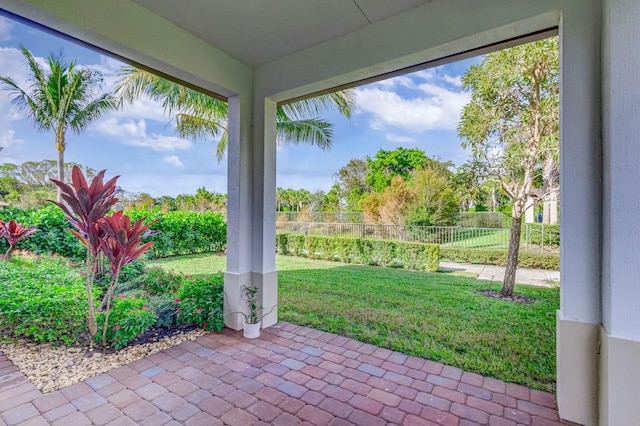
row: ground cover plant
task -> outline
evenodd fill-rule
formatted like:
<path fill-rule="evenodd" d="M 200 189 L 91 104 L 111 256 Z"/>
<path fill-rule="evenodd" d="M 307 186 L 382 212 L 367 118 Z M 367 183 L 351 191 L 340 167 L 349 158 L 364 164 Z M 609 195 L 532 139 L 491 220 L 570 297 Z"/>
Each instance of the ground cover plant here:
<path fill-rule="evenodd" d="M 45 342 L 72 344 L 81 339 L 86 329 L 86 314 L 87 296 L 84 285 L 84 279 L 77 268 L 71 267 L 65 259 L 18 254 L 0 264 L 0 333 L 3 339 L 13 337 L 26 337 L 38 343 Z"/>
<path fill-rule="evenodd" d="M 279 276 L 279 320 L 347 336 L 364 342 L 437 361 L 469 371 L 538 389 L 553 391 L 555 387 L 555 313 L 559 305 L 559 290 L 516 286 L 516 293 L 536 300 L 528 305 L 488 298 L 476 292 L 489 289 L 489 283 L 453 273 L 432 273 L 343 264 L 334 262 L 282 256 L 277 256 L 276 264 Z M 204 276 L 225 267 L 225 257 L 208 254 L 155 260 L 150 264 L 170 270 Z M 498 285 L 494 283 L 493 290 L 499 290 Z"/>

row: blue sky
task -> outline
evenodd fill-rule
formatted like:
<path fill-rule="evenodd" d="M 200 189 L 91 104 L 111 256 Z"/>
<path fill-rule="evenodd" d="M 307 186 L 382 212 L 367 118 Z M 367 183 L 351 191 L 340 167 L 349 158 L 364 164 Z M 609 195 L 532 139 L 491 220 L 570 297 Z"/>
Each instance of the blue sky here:
<path fill-rule="evenodd" d="M 462 91 L 460 79 L 469 65 L 480 61 L 475 58 L 356 88 L 357 108 L 350 121 L 335 112 L 328 112 L 322 115 L 334 124 L 334 146 L 329 152 L 305 145 L 279 145 L 277 155 L 277 183 L 278 187 L 328 191 L 333 183 L 333 175 L 351 159 L 372 156 L 380 149 L 391 150 L 401 147 L 423 149 L 429 157 L 452 161 L 457 165 L 464 163 L 469 154 L 462 149 L 455 129 L 463 106 L 468 102 L 470 95 Z M 177 137 L 170 117 L 164 114 L 162 107 L 144 98 L 122 110 L 113 112 L 93 124 L 80 136 L 67 132 L 66 161 L 84 164 L 98 170 L 107 169 L 108 175 L 122 175 L 118 183 L 127 191 L 149 193 L 153 196 L 193 193 L 202 185 L 211 191 L 226 193 L 226 158 L 219 164 L 215 156 L 215 140 L 193 142 Z M 26 68 L 23 57 L 17 48 L 21 43 L 43 62 L 49 54 L 63 52 L 67 60 L 99 69 L 105 74 L 105 89 L 114 83 L 122 63 L 85 48 L 0 16 L 0 74 L 9 76 L 24 87 Z M 2 90 L 0 94 L 0 146 L 5 148 L 0 154 L 0 163 L 17 163 L 56 158 L 53 133 L 37 133 L 32 123 L 13 107 L 9 92 Z"/>

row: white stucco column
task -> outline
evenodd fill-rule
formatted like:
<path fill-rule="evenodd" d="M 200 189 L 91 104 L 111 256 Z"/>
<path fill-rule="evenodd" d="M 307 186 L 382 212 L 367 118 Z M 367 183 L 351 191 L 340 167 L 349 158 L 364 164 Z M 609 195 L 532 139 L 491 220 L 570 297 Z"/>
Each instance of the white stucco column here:
<path fill-rule="evenodd" d="M 265 312 L 271 312 L 263 319 L 263 327 L 273 325 L 277 320 L 277 276 L 275 269 L 275 118 L 276 104 L 270 101 L 254 102 L 253 98 L 237 96 L 229 99 L 229 118 L 228 169 L 227 270 L 225 274 L 225 325 L 236 330 L 242 329 L 244 316 L 232 312 L 249 312 L 242 291 L 243 286 L 255 286 L 259 288 L 258 299 Z"/>
<path fill-rule="evenodd" d="M 275 257 L 276 247 L 275 243 L 276 193 L 276 102 L 255 94 L 253 106 L 253 200 L 252 211 L 253 217 L 252 248 L 252 279 L 253 285 L 259 288 L 258 299 L 266 315 L 263 320 L 263 327 L 267 327 L 276 323 L 278 319 L 278 280 L 275 265 Z"/>
<path fill-rule="evenodd" d="M 600 1 L 586 1 L 579 5 L 575 4 L 564 8 L 560 24 L 561 116 L 560 154 L 561 164 L 561 261 L 560 308 L 557 314 L 557 397 L 561 418 L 580 424 L 597 425 L 598 351 L 599 325 L 601 321 L 600 275 L 601 181 L 600 98 L 600 19 L 599 15 Z"/>
<path fill-rule="evenodd" d="M 640 192 L 637 185 L 640 180 L 640 86 L 638 78 L 640 67 L 640 2 L 627 0 L 608 0 L 603 3 L 602 60 L 603 87 L 603 255 L 602 292 L 603 327 L 601 335 L 600 384 L 600 424 L 605 425 L 629 424 L 638 421 L 638 404 L 640 400 L 640 253 L 638 249 L 640 241 Z"/>

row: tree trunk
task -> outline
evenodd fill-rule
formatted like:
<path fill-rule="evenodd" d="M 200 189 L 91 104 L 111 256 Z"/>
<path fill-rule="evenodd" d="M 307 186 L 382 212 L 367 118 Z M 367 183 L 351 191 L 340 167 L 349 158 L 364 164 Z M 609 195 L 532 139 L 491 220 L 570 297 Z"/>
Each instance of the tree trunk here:
<path fill-rule="evenodd" d="M 506 269 L 502 288 L 500 293 L 503 297 L 512 296 L 514 288 L 517 268 L 520 244 L 521 231 L 522 217 L 522 213 L 514 211 L 510 233 L 509 245 Z"/>
<path fill-rule="evenodd" d="M 58 169 L 58 180 L 65 183 L 64 168 L 64 157 L 65 145 L 64 134 L 60 135 L 60 133 L 56 138 L 56 146 L 58 153 L 57 165 Z M 61 191 L 62 191 L 60 187 L 58 187 L 56 201 L 61 203 Z"/>

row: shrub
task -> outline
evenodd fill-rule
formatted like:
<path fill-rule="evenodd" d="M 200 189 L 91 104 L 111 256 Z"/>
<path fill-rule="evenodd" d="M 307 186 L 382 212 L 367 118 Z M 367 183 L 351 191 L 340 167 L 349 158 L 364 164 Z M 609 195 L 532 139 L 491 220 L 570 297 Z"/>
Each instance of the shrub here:
<path fill-rule="evenodd" d="M 156 313 L 156 321 L 154 326 L 159 327 L 170 328 L 176 325 L 176 309 L 175 296 L 173 295 L 163 294 L 165 295 L 151 296 L 148 303 L 150 309 Z"/>
<path fill-rule="evenodd" d="M 368 239 L 297 235 L 291 234 L 278 234 L 276 239 L 277 249 L 284 255 L 306 256 L 312 258 L 330 260 L 337 260 L 348 263 L 375 265 L 386 267 L 403 267 L 409 269 L 429 271 L 434 271 L 438 270 L 439 250 L 439 245 L 421 243 Z"/>
<path fill-rule="evenodd" d="M 106 336 L 106 341 L 112 348 L 117 349 L 122 348 L 132 341 L 139 335 L 150 328 L 157 320 L 156 315 L 149 307 L 147 301 L 141 298 L 119 296 L 114 299 L 112 308 L 110 311 Z M 97 317 L 97 322 L 99 327 L 103 327 L 105 319 L 105 312 L 100 312 Z M 96 342 L 102 342 L 102 335 L 96 335 Z"/>
<path fill-rule="evenodd" d="M 475 249 L 457 248 L 450 248 L 440 247 L 440 254 L 441 259 L 458 262 L 462 262 L 502 266 L 506 266 L 507 256 L 506 250 Z M 560 259 L 559 255 L 527 252 L 520 251 L 518 266 L 523 268 L 553 270 L 559 270 L 560 266 Z"/>
<path fill-rule="evenodd" d="M 527 241 L 532 244 L 558 247 L 560 244 L 560 225 L 536 224 L 524 224 L 523 226 L 522 239 Z"/>
<path fill-rule="evenodd" d="M 28 239 L 20 242 L 16 245 L 17 249 L 25 250 L 40 254 L 51 254 L 56 253 L 62 256 L 74 259 L 83 259 L 86 255 L 86 250 L 82 244 L 69 232 L 70 224 L 64 217 L 63 211 L 52 205 L 48 205 L 44 207 L 36 209 L 30 209 L 6 208 L 0 209 L 0 219 L 8 221 L 12 219 L 24 224 L 37 227 L 39 231 Z M 0 250 L 6 251 L 9 245 L 4 241 L 0 241 Z"/>
<path fill-rule="evenodd" d="M 6 262 L 0 262 L 0 327 L 4 335 L 27 337 L 39 343 L 48 342 L 70 344 L 77 343 L 86 328 L 86 294 L 83 278 L 78 270 L 67 265 L 63 259 L 43 258 L 28 258 L 21 256 L 17 256 Z"/>
<path fill-rule="evenodd" d="M 145 272 L 145 263 L 140 260 L 136 260 L 122 267 L 119 277 L 119 282 L 127 282 L 132 281 L 142 276 Z"/>
<path fill-rule="evenodd" d="M 149 257 L 161 257 L 219 251 L 223 249 L 226 243 L 226 224 L 221 214 L 212 212 L 191 212 L 179 211 L 163 213 L 158 209 L 151 211 L 145 210 L 131 210 L 126 213 L 135 220 L 146 217 L 145 224 L 155 219 L 158 222 L 153 225 L 153 229 L 161 233 L 145 240 L 146 241 L 155 241 L 155 245 L 148 252 Z"/>
<path fill-rule="evenodd" d="M 211 277 L 203 278 L 195 278 L 185 279 L 183 286 L 179 291 L 176 301 L 177 320 L 178 324 L 194 324 L 206 330 L 213 330 L 220 331 L 224 325 L 223 306 L 223 292 L 224 290 L 222 274 L 218 274 Z"/>
<path fill-rule="evenodd" d="M 182 284 L 183 277 L 168 271 L 163 270 L 161 267 L 150 267 L 145 270 L 143 275 L 138 278 L 138 287 L 152 295 L 158 295 L 175 292 L 179 289 Z"/>

